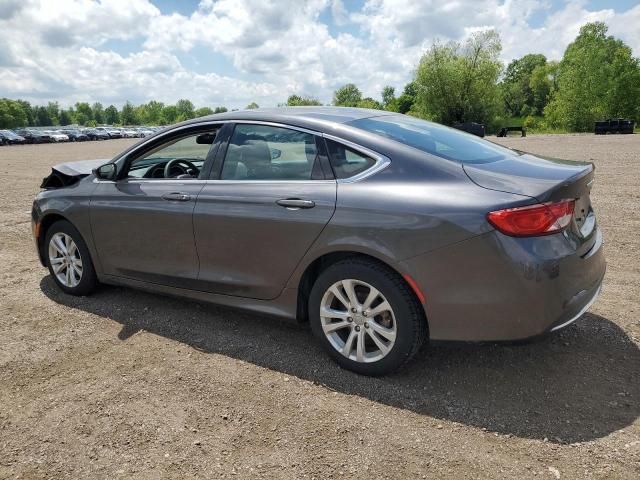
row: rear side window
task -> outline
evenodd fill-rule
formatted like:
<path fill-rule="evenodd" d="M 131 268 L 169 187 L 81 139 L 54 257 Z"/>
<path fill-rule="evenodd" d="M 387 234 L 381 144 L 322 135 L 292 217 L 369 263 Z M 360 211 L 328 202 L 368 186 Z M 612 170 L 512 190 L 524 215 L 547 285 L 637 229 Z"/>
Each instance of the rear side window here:
<path fill-rule="evenodd" d="M 305 132 L 274 126 L 245 124 L 237 124 L 228 145 L 221 175 L 221 180 L 309 180 L 317 177 L 317 150 L 314 135 Z"/>
<path fill-rule="evenodd" d="M 352 126 L 399 142 L 440 157 L 461 163 L 476 164 L 492 162 L 519 155 L 514 151 L 500 146 L 472 135 L 434 123 L 403 115 L 386 115 L 377 117 L 360 119 L 348 123 Z"/>
<path fill-rule="evenodd" d="M 326 139 L 326 142 L 331 162 L 336 178 L 340 179 L 344 179 L 352 177 L 367 170 L 375 164 L 375 160 L 332 140 Z"/>

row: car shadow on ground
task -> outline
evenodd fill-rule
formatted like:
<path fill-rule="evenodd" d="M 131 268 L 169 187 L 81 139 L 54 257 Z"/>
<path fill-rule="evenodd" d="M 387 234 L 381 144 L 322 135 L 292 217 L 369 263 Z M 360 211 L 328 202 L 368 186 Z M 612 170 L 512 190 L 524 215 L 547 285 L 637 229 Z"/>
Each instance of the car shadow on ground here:
<path fill-rule="evenodd" d="M 630 425 L 640 416 L 640 350 L 622 329 L 608 319 L 588 313 L 575 324 L 560 332 L 523 345 L 434 344 L 423 349 L 414 361 L 399 373 L 381 378 L 368 378 L 340 369 L 322 350 L 307 326 L 250 313 L 117 287 L 102 287 L 91 297 L 74 297 L 62 294 L 48 275 L 40 282 L 43 293 L 55 302 L 113 320 L 123 325 L 118 337 L 123 341 L 142 330 L 181 342 L 203 352 L 222 354 L 317 383 L 339 392 L 364 397 L 376 402 L 412 411 L 419 414 L 525 438 L 547 439 L 551 442 L 566 443 L 589 441 Z"/>

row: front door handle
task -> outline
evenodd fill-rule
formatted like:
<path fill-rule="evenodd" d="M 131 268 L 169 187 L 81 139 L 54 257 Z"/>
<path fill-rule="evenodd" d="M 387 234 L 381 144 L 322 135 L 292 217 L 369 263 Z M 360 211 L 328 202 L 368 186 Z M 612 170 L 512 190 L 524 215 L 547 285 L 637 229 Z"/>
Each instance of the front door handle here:
<path fill-rule="evenodd" d="M 169 201 L 179 201 L 183 202 L 188 201 L 192 198 L 189 194 L 181 192 L 171 192 L 163 195 L 162 196 L 163 199 Z"/>
<path fill-rule="evenodd" d="M 306 200 L 295 198 L 288 198 L 286 199 L 281 199 L 276 201 L 277 204 L 283 207 L 290 209 L 307 209 L 315 207 L 315 202 L 310 200 Z"/>

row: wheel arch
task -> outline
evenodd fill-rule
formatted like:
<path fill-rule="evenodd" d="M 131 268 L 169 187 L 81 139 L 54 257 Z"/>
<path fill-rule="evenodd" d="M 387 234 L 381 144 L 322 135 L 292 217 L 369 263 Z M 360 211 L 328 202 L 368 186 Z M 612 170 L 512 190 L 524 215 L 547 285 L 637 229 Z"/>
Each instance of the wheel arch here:
<path fill-rule="evenodd" d="M 57 212 L 46 213 L 39 222 L 37 238 L 36 238 L 38 254 L 42 265 L 46 267 L 47 265 L 47 257 L 44 249 L 45 245 L 44 245 L 48 230 L 55 222 L 62 220 L 66 221 L 72 224 L 68 218 Z"/>
<path fill-rule="evenodd" d="M 383 266 L 397 275 L 409 289 L 417 303 L 421 306 L 421 310 L 428 327 L 428 322 L 423 301 L 421 301 L 422 293 L 417 289 L 417 285 L 413 281 L 388 262 L 370 254 L 352 250 L 340 250 L 326 253 L 317 257 L 306 266 L 298 282 L 297 297 L 296 317 L 298 321 L 303 323 L 308 321 L 308 303 L 311 290 L 316 280 L 322 272 L 332 265 L 346 259 L 362 259 Z"/>

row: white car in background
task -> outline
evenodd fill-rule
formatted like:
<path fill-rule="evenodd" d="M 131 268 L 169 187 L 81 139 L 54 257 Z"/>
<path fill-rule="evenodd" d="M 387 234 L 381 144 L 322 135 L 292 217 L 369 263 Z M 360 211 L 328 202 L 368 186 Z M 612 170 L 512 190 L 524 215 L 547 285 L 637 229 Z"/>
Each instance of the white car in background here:
<path fill-rule="evenodd" d="M 152 130 L 148 128 L 143 128 L 145 127 L 141 128 L 138 128 L 137 130 L 141 138 L 142 137 L 146 137 L 154 134 L 155 132 Z"/>
<path fill-rule="evenodd" d="M 69 141 L 69 137 L 65 134 L 59 131 L 57 131 L 47 130 L 42 132 L 47 135 L 48 135 L 56 142 L 67 142 Z"/>
<path fill-rule="evenodd" d="M 123 128 L 122 131 L 123 137 L 128 138 L 137 138 L 140 136 L 137 130 L 133 128 Z"/>

